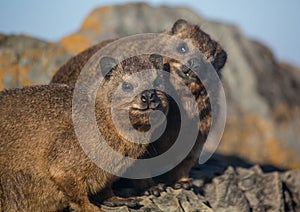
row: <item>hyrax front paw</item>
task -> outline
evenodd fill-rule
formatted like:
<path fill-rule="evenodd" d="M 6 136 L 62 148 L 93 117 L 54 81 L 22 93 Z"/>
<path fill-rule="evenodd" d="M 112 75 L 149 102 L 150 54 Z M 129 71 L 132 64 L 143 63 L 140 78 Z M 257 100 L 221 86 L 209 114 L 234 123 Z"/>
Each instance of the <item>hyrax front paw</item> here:
<path fill-rule="evenodd" d="M 146 196 L 152 195 L 158 197 L 159 197 L 162 192 L 166 191 L 166 185 L 162 183 L 160 183 L 157 185 L 152 187 L 146 191 L 145 190 L 144 195 L 148 195 Z"/>
<path fill-rule="evenodd" d="M 181 189 L 190 190 L 192 187 L 192 179 L 190 178 L 183 178 L 181 179 L 174 184 L 173 187 L 175 189 Z"/>

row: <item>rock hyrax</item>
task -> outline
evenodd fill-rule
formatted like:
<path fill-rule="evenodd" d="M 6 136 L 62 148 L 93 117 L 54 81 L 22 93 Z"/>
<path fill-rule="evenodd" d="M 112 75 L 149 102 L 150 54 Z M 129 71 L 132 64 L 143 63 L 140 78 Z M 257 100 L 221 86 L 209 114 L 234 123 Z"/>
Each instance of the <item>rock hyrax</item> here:
<path fill-rule="evenodd" d="M 183 40 L 176 48 L 180 54 L 188 54 L 189 49 L 196 48 L 202 53 L 202 58 L 190 58 L 187 62 L 187 64 L 183 64 L 173 59 L 167 58 L 165 62 L 170 63 L 170 73 L 176 74 L 182 78 L 194 96 L 198 105 L 199 116 L 200 120 L 199 125 L 199 134 L 194 146 L 190 153 L 179 165 L 169 172 L 164 175 L 165 182 L 172 183 L 176 183 L 175 187 L 189 187 L 189 180 L 188 178 L 190 169 L 194 165 L 198 158 L 208 134 L 211 124 L 211 110 L 209 97 L 206 90 L 201 81 L 193 71 L 196 69 L 201 72 L 208 71 L 202 66 L 209 63 L 213 66 L 219 77 L 221 77 L 221 70 L 226 62 L 227 56 L 226 52 L 222 49 L 221 45 L 211 38 L 208 34 L 201 30 L 199 26 L 190 24 L 186 21 L 181 19 L 176 21 L 171 30 L 165 33 Z M 178 87 L 176 83 L 172 83 L 175 89 L 182 98 L 182 103 L 184 107 L 187 103 L 186 110 L 195 110 L 193 109 L 189 109 L 188 101 L 185 101 L 185 96 L 180 87 Z M 218 87 L 213 91 L 218 92 Z M 209 68 L 210 71 L 215 71 L 211 68 Z"/>
<path fill-rule="evenodd" d="M 72 100 L 74 88 L 66 85 L 53 84 L 0 91 L 0 100 L 1 106 L 0 115 L 0 211 L 57 211 L 69 206 L 77 211 L 99 211 L 98 207 L 89 202 L 88 195 L 101 191 L 105 187 L 110 185 L 117 177 L 101 169 L 88 158 L 81 147 L 76 137 L 72 119 Z M 157 61 L 158 55 L 145 56 L 130 58 L 117 64 L 114 58 L 104 57 L 100 60 L 99 65 L 101 71 L 108 69 L 109 74 L 99 89 L 96 96 L 95 115 L 99 129 L 107 144 L 123 155 L 133 158 L 141 156 L 145 151 L 147 145 L 131 143 L 116 132 L 111 119 L 111 94 L 120 82 L 123 89 L 119 92 L 130 93 L 135 86 L 153 86 L 154 81 L 161 82 L 156 75 L 145 80 L 132 83 L 122 80 L 128 75 L 138 72 L 142 69 L 140 64 L 149 68 L 153 68 L 153 61 Z M 154 109 L 167 113 L 168 109 L 168 102 L 166 96 L 158 90 L 146 90 L 133 99 L 125 96 L 122 100 L 125 105 L 129 105 L 130 119 L 135 125 L 137 130 L 147 130 L 149 123 L 149 115 Z M 106 163 L 110 163 L 110 158 L 98 156 Z M 120 112 L 124 109 L 120 103 Z M 86 110 L 83 103 L 81 110 Z"/>

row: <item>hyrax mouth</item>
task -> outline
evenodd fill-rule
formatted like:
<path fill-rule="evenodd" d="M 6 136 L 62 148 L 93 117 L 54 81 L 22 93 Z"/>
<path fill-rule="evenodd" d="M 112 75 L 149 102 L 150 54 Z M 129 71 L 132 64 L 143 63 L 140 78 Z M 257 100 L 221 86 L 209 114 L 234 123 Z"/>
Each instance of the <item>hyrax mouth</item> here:
<path fill-rule="evenodd" d="M 193 81 L 197 81 L 198 82 L 200 80 L 198 76 L 200 72 L 201 74 L 201 78 L 206 79 L 207 71 L 209 70 L 208 63 L 199 58 L 195 57 L 193 57 L 188 60 L 186 64 L 182 64 L 178 61 L 175 60 L 171 61 L 171 66 L 173 69 L 173 71 L 170 71 L 175 73 L 179 76 L 185 80 L 189 82 Z"/>
<path fill-rule="evenodd" d="M 146 131 L 150 129 L 151 126 L 150 121 L 150 116 L 152 112 L 156 111 L 160 111 L 164 114 L 167 115 L 168 111 L 168 106 L 167 99 L 166 95 L 162 92 L 155 89 L 149 89 L 151 90 L 146 90 L 136 96 L 131 104 L 130 109 L 130 120 L 133 127 L 137 129 L 142 131 Z M 155 125 L 159 125 L 164 120 L 164 116 L 162 114 L 161 116 L 157 116 L 153 119 L 152 119 L 151 123 Z"/>

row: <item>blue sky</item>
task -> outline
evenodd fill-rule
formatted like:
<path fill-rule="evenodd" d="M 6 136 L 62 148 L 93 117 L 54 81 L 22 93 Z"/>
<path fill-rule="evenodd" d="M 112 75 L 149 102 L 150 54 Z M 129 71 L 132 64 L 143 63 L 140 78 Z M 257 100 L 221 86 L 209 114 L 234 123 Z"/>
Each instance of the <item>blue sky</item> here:
<path fill-rule="evenodd" d="M 249 37 L 262 41 L 270 47 L 278 59 L 290 62 L 300 67 L 300 1 L 298 0 L 263 0 L 265 1 L 253 0 L 249 1 L 243 0 L 199 0 L 195 1 L 189 0 L 146 0 L 150 5 L 157 6 L 163 4 L 173 6 L 188 6 L 204 17 L 235 24 L 240 27 L 241 31 Z M 22 33 L 28 34 L 49 41 L 54 41 L 78 29 L 83 20 L 93 8 L 102 5 L 124 3 L 129 1 L 111 0 L 59 0 L 44 1 L 38 0 L 1 0 L 0 5 L 0 33 L 8 34 L 13 33 L 17 34 Z"/>

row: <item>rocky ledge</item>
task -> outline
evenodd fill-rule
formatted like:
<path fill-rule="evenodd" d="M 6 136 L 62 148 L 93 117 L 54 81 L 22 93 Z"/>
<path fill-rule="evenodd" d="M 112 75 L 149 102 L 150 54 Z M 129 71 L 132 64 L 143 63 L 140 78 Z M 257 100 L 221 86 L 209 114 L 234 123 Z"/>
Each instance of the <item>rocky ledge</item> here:
<path fill-rule="evenodd" d="M 192 190 L 185 190 L 181 189 L 175 190 L 171 187 L 167 187 L 166 191 L 161 193 L 160 197 L 150 196 L 143 196 L 137 197 L 140 199 L 139 206 L 135 208 L 130 208 L 125 206 L 119 207 L 112 207 L 102 206 L 103 211 L 190 211 L 281 211 L 300 211 L 300 170 L 296 170 L 284 171 L 272 166 L 260 165 L 252 165 L 234 157 L 233 164 L 229 161 L 233 159 L 220 155 L 216 155 L 204 165 L 197 165 L 192 169 L 191 176 L 194 180 Z M 231 163 L 231 167 L 227 165 Z"/>

